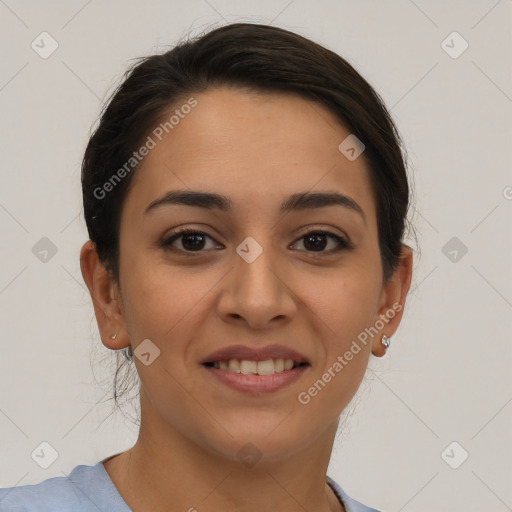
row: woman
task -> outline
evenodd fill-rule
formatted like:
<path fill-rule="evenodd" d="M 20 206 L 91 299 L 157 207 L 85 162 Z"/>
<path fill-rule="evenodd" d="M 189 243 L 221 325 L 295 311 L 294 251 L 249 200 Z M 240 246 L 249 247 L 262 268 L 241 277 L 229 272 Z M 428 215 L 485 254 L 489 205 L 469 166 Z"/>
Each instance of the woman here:
<path fill-rule="evenodd" d="M 141 425 L 138 439 L 133 448 L 100 461 L 94 466 L 77 466 L 68 477 L 55 477 L 33 485 L 0 490 L 0 510 L 236 511 L 374 511 L 351 498 L 326 473 L 341 412 L 353 398 L 363 378 L 370 355 L 383 356 L 401 319 L 412 272 L 412 251 L 402 242 L 409 202 L 409 189 L 399 136 L 378 94 L 343 58 L 305 38 L 279 28 L 253 24 L 231 24 L 136 63 L 110 101 L 86 149 L 82 169 L 84 211 L 90 240 L 83 245 L 80 256 L 82 273 L 92 298 L 102 343 L 111 350 L 124 350 L 140 376 Z"/>

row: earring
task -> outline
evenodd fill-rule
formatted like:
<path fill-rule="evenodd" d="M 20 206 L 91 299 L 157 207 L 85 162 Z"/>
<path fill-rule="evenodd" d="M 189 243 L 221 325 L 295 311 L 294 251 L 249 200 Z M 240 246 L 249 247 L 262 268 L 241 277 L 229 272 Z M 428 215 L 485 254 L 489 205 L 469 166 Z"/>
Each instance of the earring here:
<path fill-rule="evenodd" d="M 133 361 L 133 354 L 132 350 L 131 345 L 127 345 L 129 346 L 122 349 L 121 350 L 124 356 L 129 362 Z"/>
<path fill-rule="evenodd" d="M 111 335 L 111 339 L 115 340 L 117 336 L 120 331 L 117 331 L 112 337 Z"/>
<path fill-rule="evenodd" d="M 390 338 L 389 338 L 385 335 L 384 334 L 381 340 L 381 342 L 385 347 L 386 349 L 389 348 L 390 344 Z"/>

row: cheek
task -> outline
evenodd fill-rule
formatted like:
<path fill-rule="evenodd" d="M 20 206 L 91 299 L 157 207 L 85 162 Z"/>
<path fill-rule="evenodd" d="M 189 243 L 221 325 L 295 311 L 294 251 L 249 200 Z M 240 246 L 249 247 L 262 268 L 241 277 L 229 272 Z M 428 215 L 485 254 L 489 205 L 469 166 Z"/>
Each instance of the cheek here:
<path fill-rule="evenodd" d="M 162 262 L 133 256 L 126 259 L 126 268 L 130 269 L 123 278 L 123 297 L 125 318 L 132 343 L 136 347 L 142 340 L 149 338 L 163 351 L 176 353 L 184 350 L 197 329 L 201 317 L 199 313 L 209 301 L 208 291 L 214 288 L 220 277 L 217 273 L 202 270 L 200 275 L 190 267 L 186 269 L 169 265 Z"/>
<path fill-rule="evenodd" d="M 309 294 L 308 307 L 316 314 L 312 316 L 316 325 L 318 338 L 323 342 L 317 346 L 318 365 L 298 395 L 299 410 L 309 417 L 322 417 L 327 420 L 333 421 L 351 401 L 360 385 L 366 370 L 371 350 L 371 342 L 363 343 L 358 337 L 373 322 L 376 306 L 378 290 L 373 279 L 367 276 L 371 273 L 357 274 L 347 272 L 347 276 L 325 280 L 324 286 L 319 286 L 315 295 Z"/>
<path fill-rule="evenodd" d="M 316 285 L 304 290 L 302 297 L 309 308 L 315 313 L 324 326 L 324 331 L 330 341 L 328 351 L 334 350 L 344 350 L 345 345 L 350 343 L 357 335 L 372 323 L 376 314 L 380 290 L 379 281 L 379 273 L 370 266 L 364 264 L 348 267 L 344 270 L 338 270 L 330 275 L 315 281 Z"/>

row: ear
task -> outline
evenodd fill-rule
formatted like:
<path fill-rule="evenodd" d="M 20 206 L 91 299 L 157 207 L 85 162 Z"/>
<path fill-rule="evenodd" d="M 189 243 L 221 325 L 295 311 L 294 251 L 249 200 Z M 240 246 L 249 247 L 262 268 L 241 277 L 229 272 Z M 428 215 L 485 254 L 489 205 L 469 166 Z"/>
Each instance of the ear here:
<path fill-rule="evenodd" d="M 384 285 L 381 294 L 379 302 L 378 315 L 375 319 L 375 324 L 384 324 L 378 335 L 375 336 L 372 342 L 372 354 L 379 357 L 385 356 L 386 349 L 381 341 L 384 334 L 390 338 L 396 331 L 400 323 L 403 313 L 407 294 L 409 290 L 412 276 L 413 257 L 411 248 L 403 244 L 399 258 L 399 263 L 392 275 Z"/>
<path fill-rule="evenodd" d="M 128 346 L 130 342 L 126 329 L 122 308 L 122 303 L 118 285 L 99 259 L 95 245 L 90 239 L 82 246 L 80 254 L 80 263 L 82 275 L 90 293 L 102 342 L 105 346 L 113 350 L 119 350 Z"/>

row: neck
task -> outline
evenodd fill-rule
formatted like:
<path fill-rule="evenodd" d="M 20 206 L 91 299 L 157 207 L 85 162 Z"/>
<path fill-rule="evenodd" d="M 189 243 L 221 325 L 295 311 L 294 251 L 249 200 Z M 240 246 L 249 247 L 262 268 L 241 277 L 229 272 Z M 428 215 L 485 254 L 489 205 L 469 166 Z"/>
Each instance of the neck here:
<path fill-rule="evenodd" d="M 312 510 L 321 512 L 344 511 L 343 507 L 326 482 L 326 473 L 337 425 L 333 424 L 325 433 L 303 450 L 278 460 L 261 459 L 252 465 L 227 459 L 206 446 L 200 446 L 167 424 L 149 407 L 145 407 L 145 399 L 141 389 L 141 426 L 137 443 L 131 449 L 105 461 L 104 467 L 126 503 L 135 512 L 157 512 L 169 510 L 169 503 L 174 509 L 192 512 L 206 510 L 212 512 L 230 510 L 253 512 L 264 510 L 285 510 L 290 512 Z"/>

